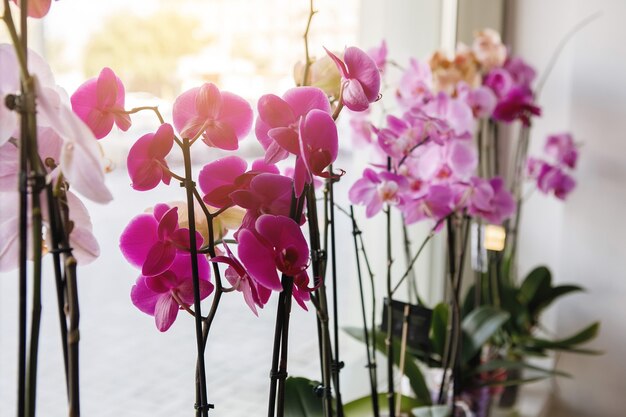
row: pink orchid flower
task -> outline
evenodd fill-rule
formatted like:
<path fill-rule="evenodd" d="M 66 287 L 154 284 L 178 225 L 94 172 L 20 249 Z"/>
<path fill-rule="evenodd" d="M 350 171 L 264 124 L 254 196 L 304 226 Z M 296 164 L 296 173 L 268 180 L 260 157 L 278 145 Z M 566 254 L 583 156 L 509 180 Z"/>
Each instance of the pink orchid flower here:
<path fill-rule="evenodd" d="M 550 156 L 556 160 L 558 164 L 564 165 L 570 168 L 575 168 L 578 157 L 578 151 L 577 147 L 570 133 L 561 133 L 548 136 L 544 148 L 545 152 Z"/>
<path fill-rule="evenodd" d="M 100 203 L 108 203 L 113 198 L 104 181 L 104 163 L 102 153 L 92 132 L 71 110 L 67 96 L 63 90 L 57 87 L 52 73 L 47 63 L 37 54 L 29 50 L 28 55 L 29 70 L 37 76 L 35 86 L 37 101 L 37 119 L 38 127 L 49 127 L 64 141 L 60 156 L 55 160 L 64 176 L 74 190 L 91 200 Z M 0 44 L 0 96 L 20 91 L 20 80 L 18 63 L 12 45 Z M 17 136 L 18 120 L 14 112 L 9 111 L 4 106 L 0 106 L 0 145 Z"/>
<path fill-rule="evenodd" d="M 344 53 L 343 61 L 334 54 L 326 49 L 327 54 L 331 57 L 341 72 L 342 78 L 342 101 L 348 109 L 355 111 L 363 111 L 367 109 L 370 103 L 377 101 L 380 90 L 380 73 L 377 64 L 368 54 L 356 47 L 347 47 Z"/>
<path fill-rule="evenodd" d="M 349 199 L 354 204 L 364 204 L 366 207 L 366 217 L 370 218 L 379 212 L 382 208 L 384 203 L 391 204 L 397 204 L 401 202 L 401 196 L 408 188 L 408 183 L 405 177 L 393 173 L 384 171 L 379 174 L 367 167 L 363 172 L 363 176 L 353 184 L 349 192 Z"/>
<path fill-rule="evenodd" d="M 181 94 L 175 101 L 173 107 L 173 114 L 174 126 L 184 138 L 192 138 L 197 136 L 202 128 L 202 140 L 209 146 L 227 150 L 238 150 L 238 142 L 246 136 L 250 130 L 253 117 L 252 110 L 248 102 L 239 96 L 229 92 L 221 91 L 212 83 L 206 83 L 199 87 L 193 88 Z"/>
<path fill-rule="evenodd" d="M 540 160 L 533 158 L 529 158 L 527 165 L 529 176 L 535 180 L 538 188 L 543 194 L 553 194 L 561 200 L 565 200 L 571 191 L 575 188 L 576 184 L 575 180 L 561 168 Z"/>
<path fill-rule="evenodd" d="M 511 89 L 515 84 L 513 79 L 510 73 L 506 70 L 502 68 L 494 68 L 486 75 L 483 84 L 491 89 L 496 95 L 499 99 L 505 97 Z"/>
<path fill-rule="evenodd" d="M 418 145 L 424 141 L 425 137 L 425 124 L 414 118 L 405 118 L 401 119 L 392 115 L 387 115 L 387 127 L 377 132 L 378 140 L 378 144 L 385 153 L 395 159 L 400 159 L 412 153 Z"/>
<path fill-rule="evenodd" d="M 526 126 L 530 126 L 530 118 L 533 116 L 541 116 L 541 109 L 535 104 L 531 91 L 524 87 L 520 86 L 515 86 L 509 90 L 507 94 L 501 98 L 493 112 L 493 118 L 500 121 L 509 122 L 518 119 Z"/>
<path fill-rule="evenodd" d="M 417 198 L 409 200 L 400 207 L 404 215 L 404 220 L 408 225 L 424 219 L 431 219 L 437 222 L 450 214 L 453 209 L 453 201 L 454 195 L 449 185 L 441 185 L 433 184 Z"/>
<path fill-rule="evenodd" d="M 174 131 L 170 124 L 165 123 L 160 126 L 156 133 L 149 133 L 141 137 L 130 149 L 127 159 L 127 166 L 132 188 L 139 191 L 145 191 L 153 189 L 161 182 L 165 184 L 169 184 L 171 179 L 171 175 L 165 158 L 172 149 L 174 142 Z"/>
<path fill-rule="evenodd" d="M 283 216 L 289 216 L 293 191 L 293 181 L 291 178 L 277 174 L 267 173 L 261 173 L 251 180 L 247 189 L 241 189 L 231 192 L 230 197 L 234 203 L 247 210 L 241 226 L 244 228 L 253 228 L 258 217 L 264 214 L 269 214 Z"/>
<path fill-rule="evenodd" d="M 267 303 L 271 294 L 271 290 L 257 284 L 248 274 L 246 270 L 239 260 L 234 256 L 228 246 L 224 244 L 228 256 L 217 256 L 211 259 L 212 262 L 220 262 L 228 265 L 224 275 L 228 281 L 237 291 L 242 292 L 245 302 L 254 314 L 258 316 L 257 306 L 261 308 Z"/>
<path fill-rule="evenodd" d="M 27 13 L 29 17 L 36 18 L 38 19 L 43 17 L 48 14 L 50 8 L 52 0 L 29 0 L 28 3 Z M 14 4 L 15 4 L 19 7 L 21 2 L 18 0 L 12 0 Z"/>
<path fill-rule="evenodd" d="M 461 100 L 465 101 L 472 110 L 472 112 L 475 118 L 480 118 L 489 117 L 492 113 L 497 103 L 497 98 L 494 92 L 489 88 L 484 86 L 480 86 L 474 89 L 472 89 L 467 83 L 459 83 L 457 86 L 457 95 Z"/>
<path fill-rule="evenodd" d="M 278 174 L 279 170 L 274 164 L 267 164 L 262 160 L 258 160 L 253 162 L 251 171 L 247 171 L 247 162 L 240 157 L 232 155 L 221 158 L 205 165 L 199 174 L 198 181 L 201 191 L 205 194 L 203 200 L 208 204 L 214 207 L 221 208 L 231 206 L 237 204 L 231 199 L 231 194 L 239 190 L 247 190 L 252 179 L 257 175 L 263 173 L 269 173 Z"/>
<path fill-rule="evenodd" d="M 487 180 L 478 177 L 474 177 L 470 180 L 469 199 L 467 203 L 468 214 L 481 217 L 490 223 L 499 224 L 515 212 L 515 202 L 511 194 L 505 188 L 503 178 L 497 177 Z"/>
<path fill-rule="evenodd" d="M 521 58 L 519 57 L 510 57 L 504 64 L 504 69 L 509 73 L 516 84 L 529 88 L 531 84 L 536 77 L 536 71 Z"/>
<path fill-rule="evenodd" d="M 123 131 L 127 131 L 131 125 L 131 120 L 129 115 L 124 113 L 125 91 L 124 87 L 121 81 L 110 68 L 106 67 L 101 70 L 99 77 L 90 79 L 81 85 L 71 97 L 72 109 L 89 127 L 98 140 L 110 134 L 114 123 Z"/>
<path fill-rule="evenodd" d="M 433 82 L 431 69 L 428 63 L 424 63 L 411 58 L 408 67 L 403 74 L 396 92 L 396 97 L 401 106 L 405 108 L 410 108 L 416 106 L 421 106 L 431 100 L 433 96 L 432 90 L 433 86 Z"/>
<path fill-rule="evenodd" d="M 330 173 L 323 171 L 336 160 L 338 153 L 338 137 L 337 128 L 332 116 L 321 110 L 313 109 L 300 121 L 300 143 L 301 157 L 308 172 L 307 183 L 312 183 L 314 175 L 319 177 L 330 178 Z"/>
<path fill-rule="evenodd" d="M 293 296 L 300 305 L 306 309 L 304 302 L 309 300 L 309 295 L 306 290 L 309 280 L 306 270 L 309 263 L 309 249 L 306 241 L 298 224 L 290 218 L 284 216 L 262 215 L 257 219 L 254 230 L 241 229 L 238 238 L 239 243 L 238 250 L 239 256 L 249 275 L 253 279 L 260 285 L 275 291 L 282 291 L 282 285 L 277 270 L 286 275 L 294 278 L 294 287 Z"/>
<path fill-rule="evenodd" d="M 18 238 L 19 234 L 17 209 L 19 198 L 16 188 L 18 181 L 19 156 L 17 145 L 11 141 L 0 146 L 0 213 L 4 214 L 0 218 L 0 271 L 13 270 L 18 267 Z M 67 190 L 66 195 L 70 218 L 74 225 L 69 236 L 74 256 L 80 265 L 85 265 L 96 259 L 100 253 L 100 248 L 93 234 L 92 225 L 89 214 L 85 206 L 73 192 Z M 57 163 L 60 158 L 63 141 L 51 128 L 38 128 L 38 151 L 41 159 Z M 45 227 L 49 226 L 49 215 L 45 198 L 42 196 L 42 216 Z M 47 167 L 47 174 L 55 180 L 56 176 L 51 167 Z M 51 247 L 50 237 L 47 233 L 45 237 L 47 246 Z"/>
<path fill-rule="evenodd" d="M 473 144 L 468 141 L 462 140 L 452 140 L 442 145 L 434 143 L 427 144 L 418 150 L 418 155 L 419 161 L 416 167 L 417 172 L 420 178 L 433 183 L 448 182 L 446 183 L 462 180 L 467 180 L 474 172 L 478 164 L 478 156 L 476 148 Z"/>
<path fill-rule="evenodd" d="M 19 193 L 15 191 L 0 191 L 0 213 L 4 213 L 0 218 L 0 272 L 10 271 L 18 268 L 19 234 L 19 218 L 16 209 L 19 204 Z M 100 256 L 100 247 L 93 233 L 91 220 L 87 209 L 76 195 L 67 191 L 67 204 L 70 214 L 70 220 L 75 224 L 70 233 L 70 245 L 73 250 L 72 254 L 76 258 L 78 265 L 88 265 Z M 49 216 L 45 200 L 42 199 L 42 218 L 44 227 L 49 227 Z M 51 248 L 50 236 L 46 234 L 44 243 L 46 247 Z M 27 227 L 29 236 L 32 235 L 32 226 L 29 220 Z M 29 260 L 33 254 L 29 252 Z"/>
<path fill-rule="evenodd" d="M 164 332 L 168 330 L 174 322 L 180 309 L 194 304 L 194 291 L 191 264 L 191 256 L 188 254 L 178 253 L 168 269 L 154 276 L 140 276 L 131 290 L 131 300 L 136 307 L 143 312 L 154 317 L 156 326 L 159 331 Z M 198 267 L 200 299 L 208 297 L 213 291 L 214 287 L 210 281 L 210 270 L 207 259 L 202 255 L 198 255 Z"/>
<path fill-rule="evenodd" d="M 299 140 L 299 131 L 300 119 L 312 110 L 317 109 L 331 114 L 330 104 L 326 95 L 321 89 L 314 87 L 298 87 L 288 90 L 281 98 L 272 94 L 268 94 L 261 97 L 257 103 L 259 115 L 256 122 L 255 131 L 257 138 L 265 150 L 265 162 L 270 163 L 275 163 L 288 157 L 289 153 L 296 155 L 300 155 Z"/>
<path fill-rule="evenodd" d="M 177 207 L 170 208 L 167 204 L 158 204 L 151 215 L 146 213 L 134 217 L 124 230 L 120 238 L 120 249 L 127 260 L 133 265 L 142 269 L 142 276 L 156 276 L 167 270 L 173 263 L 178 253 L 183 252 L 188 252 L 190 246 L 189 239 L 189 229 L 178 227 L 178 211 Z M 202 243 L 202 236 L 196 232 L 196 244 L 199 249 Z"/>

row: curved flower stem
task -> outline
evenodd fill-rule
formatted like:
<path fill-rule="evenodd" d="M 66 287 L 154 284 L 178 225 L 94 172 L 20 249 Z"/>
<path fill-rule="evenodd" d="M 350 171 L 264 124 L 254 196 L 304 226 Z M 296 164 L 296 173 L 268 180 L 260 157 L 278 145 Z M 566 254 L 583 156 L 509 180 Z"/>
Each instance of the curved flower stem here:
<path fill-rule="evenodd" d="M 209 121 L 205 121 L 194 137 L 189 141 L 189 146 L 192 146 L 195 141 L 200 138 L 205 131 L 209 124 Z"/>
<path fill-rule="evenodd" d="M 189 225 L 190 248 L 194 295 L 195 324 L 197 351 L 197 365 L 198 371 L 196 377 L 196 417 L 208 417 L 208 410 L 213 406 L 207 403 L 206 376 L 204 357 L 204 350 L 201 309 L 200 300 L 200 289 L 198 268 L 197 249 L 195 220 L 194 205 L 194 192 L 195 184 L 192 179 L 192 170 L 190 152 L 190 144 L 188 139 L 183 139 L 183 153 L 185 169 L 185 181 L 183 184 L 186 190 Z"/>
<path fill-rule="evenodd" d="M 439 220 L 423 241 L 415 255 L 411 259 L 404 274 L 402 276 L 396 285 L 393 289 L 391 293 L 392 295 L 397 291 L 399 287 L 402 283 L 407 277 L 413 269 L 415 263 L 428 242 L 436 233 L 436 231 L 440 225 L 446 218 Z"/>
<path fill-rule="evenodd" d="M 161 162 L 157 160 L 155 160 L 160 167 L 168 173 L 174 178 L 182 183 L 186 182 L 184 177 L 177 174 L 170 170 L 168 166 Z"/>
<path fill-rule="evenodd" d="M 333 165 L 329 166 L 330 177 L 327 182 L 327 186 L 329 190 L 329 201 L 327 207 L 330 209 L 325 211 L 326 217 L 326 222 L 330 224 L 331 256 L 332 289 L 333 307 L 333 324 L 334 350 L 334 355 L 333 370 L 335 386 L 336 408 L 338 417 L 343 417 L 344 413 L 340 385 L 340 371 L 344 364 L 340 361 L 339 338 L 339 322 L 338 305 L 339 303 L 337 291 L 337 278 L 335 226 L 336 225 L 335 216 L 334 190 Z M 330 217 L 327 216 L 330 211 Z"/>
<path fill-rule="evenodd" d="M 128 110 L 121 111 L 120 113 L 127 114 L 129 115 L 137 113 L 141 111 L 153 111 L 157 117 L 161 125 L 162 124 L 166 123 L 163 117 L 158 109 L 158 106 L 139 106 L 141 107 L 136 107 L 132 109 Z"/>
<path fill-rule="evenodd" d="M 402 157 L 396 167 L 396 170 L 402 166 L 410 155 L 417 149 L 421 146 L 426 144 L 431 140 L 428 136 L 421 141 L 410 149 L 408 153 Z"/>
<path fill-rule="evenodd" d="M 302 85 L 307 85 L 308 74 L 309 74 L 311 64 L 312 64 L 309 53 L 308 37 L 311 24 L 314 15 L 317 13 L 314 8 L 313 0 L 310 0 L 309 5 L 309 14 L 305 31 L 303 35 L 305 50 L 305 56 L 306 60 L 303 75 Z"/>
<path fill-rule="evenodd" d="M 310 187 L 306 193 L 307 207 L 307 214 L 309 229 L 311 256 L 312 254 L 312 271 L 315 280 L 318 280 L 319 286 L 315 293 L 318 328 L 318 337 L 320 352 L 323 395 L 322 401 L 324 417 L 331 417 L 333 414 L 331 388 L 332 380 L 332 355 L 328 325 L 328 307 L 325 282 L 326 258 L 326 253 L 321 247 L 320 236 L 317 212 L 317 207 L 314 187 Z"/>
<path fill-rule="evenodd" d="M 387 336 L 385 341 L 386 345 L 387 365 L 388 391 L 387 396 L 389 412 L 389 417 L 396 417 L 395 404 L 394 369 L 393 334 L 393 319 L 392 298 L 393 294 L 392 289 L 392 281 L 391 276 L 393 259 L 392 258 L 391 223 L 391 208 L 388 204 L 385 211 L 386 217 L 387 245 L 386 244 L 387 260 L 387 275 L 386 279 L 387 295 L 386 299 L 387 321 Z M 387 170 L 391 172 L 391 158 L 387 157 Z"/>
<path fill-rule="evenodd" d="M 380 414 L 378 400 L 377 381 L 375 377 L 375 359 L 373 356 L 370 346 L 370 337 L 368 329 L 369 327 L 366 314 L 362 275 L 360 261 L 358 241 L 358 237 L 362 233 L 358 227 L 354 215 L 353 207 L 351 204 L 350 209 L 350 216 L 352 223 L 352 232 L 356 258 L 357 274 L 359 285 L 359 289 L 361 305 L 361 310 L 363 322 L 364 340 L 365 338 L 367 366 L 369 374 L 372 405 L 372 410 L 375 417 L 379 417 Z"/>

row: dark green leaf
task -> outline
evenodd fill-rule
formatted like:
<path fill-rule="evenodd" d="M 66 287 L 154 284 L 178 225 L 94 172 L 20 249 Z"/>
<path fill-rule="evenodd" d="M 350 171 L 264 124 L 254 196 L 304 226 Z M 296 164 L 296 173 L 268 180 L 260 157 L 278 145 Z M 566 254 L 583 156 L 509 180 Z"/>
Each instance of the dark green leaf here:
<path fill-rule="evenodd" d="M 472 284 L 468 290 L 461 308 L 461 317 L 467 316 L 471 311 L 475 309 L 476 305 L 476 286 Z"/>
<path fill-rule="evenodd" d="M 448 417 L 451 411 L 449 407 L 444 405 L 436 405 L 438 406 L 424 407 L 419 407 L 412 410 L 413 417 Z"/>
<path fill-rule="evenodd" d="M 479 366 L 473 371 L 474 374 L 502 369 L 510 370 L 519 369 L 527 369 L 545 374 L 566 377 L 571 377 L 570 374 L 554 369 L 545 369 L 522 361 L 502 360 L 492 360 Z"/>
<path fill-rule="evenodd" d="M 552 287 L 546 297 L 538 303 L 530 313 L 535 317 L 539 314 L 542 309 L 547 308 L 551 304 L 558 298 L 571 293 L 575 292 L 584 291 L 582 287 L 575 285 L 559 285 L 561 286 Z"/>
<path fill-rule="evenodd" d="M 532 344 L 533 346 L 545 349 L 572 350 L 574 346 L 588 342 L 597 336 L 599 330 L 600 324 L 599 322 L 595 322 L 573 335 L 562 339 L 552 341 L 550 340 L 536 338 L 532 339 Z M 578 350 L 582 353 L 585 353 L 584 350 Z"/>
<path fill-rule="evenodd" d="M 314 388 L 320 383 L 300 377 L 289 377 L 285 382 L 285 416 L 290 417 L 323 417 L 323 409 L 322 400 L 314 392 Z"/>
<path fill-rule="evenodd" d="M 463 321 L 461 326 L 463 333 L 461 359 L 461 363 L 466 363 L 479 352 L 481 348 L 493 335 L 509 317 L 508 313 L 490 306 L 481 306 L 470 313 Z"/>
<path fill-rule="evenodd" d="M 519 301 L 530 307 L 531 311 L 545 299 L 549 296 L 552 287 L 551 283 L 552 279 L 551 274 L 549 269 L 541 265 L 530 272 L 523 282 L 519 290 Z"/>
<path fill-rule="evenodd" d="M 416 395 L 417 399 L 428 405 L 431 403 L 431 397 L 423 375 L 416 363 L 416 359 L 408 350 L 405 354 L 406 357 L 404 365 L 404 374 L 409 380 L 410 385 Z M 382 353 L 386 354 L 386 333 L 376 332 L 375 348 Z M 353 327 L 346 327 L 343 330 L 355 339 L 363 341 L 363 332 L 361 328 Z M 399 367 L 401 346 L 397 338 L 393 338 L 393 350 L 394 364 Z"/>
<path fill-rule="evenodd" d="M 448 330 L 448 326 L 449 308 L 447 304 L 443 303 L 438 303 L 433 310 L 431 325 L 431 333 L 430 338 L 433 352 L 437 354 L 441 357 L 443 356 Z"/>
<path fill-rule="evenodd" d="M 347 417 L 372 417 L 373 412 L 371 396 L 365 396 L 344 405 L 344 415 Z M 410 397 L 402 396 L 401 400 L 400 411 L 403 412 L 410 412 L 415 407 L 422 405 L 420 401 Z M 378 398 L 379 408 L 380 411 L 388 411 L 388 403 L 386 394 L 379 394 Z"/>

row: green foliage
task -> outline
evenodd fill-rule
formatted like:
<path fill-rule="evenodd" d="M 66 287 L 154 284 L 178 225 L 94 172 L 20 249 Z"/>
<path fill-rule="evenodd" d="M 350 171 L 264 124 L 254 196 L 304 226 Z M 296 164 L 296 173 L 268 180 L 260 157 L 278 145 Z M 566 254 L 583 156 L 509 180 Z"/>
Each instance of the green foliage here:
<path fill-rule="evenodd" d="M 344 405 L 344 415 L 347 417 L 372 417 L 372 403 L 371 396 L 368 395 L 353 401 Z M 423 405 L 421 402 L 413 398 L 406 396 L 401 396 L 400 409 L 396 410 L 404 413 L 408 413 L 416 407 Z M 382 412 L 388 411 L 388 407 L 387 394 L 379 394 L 379 410 Z"/>
<path fill-rule="evenodd" d="M 300 377 L 289 377 L 285 382 L 285 416 L 290 417 L 323 417 L 323 410 L 322 399 L 315 394 L 314 389 L 320 383 Z"/>
<path fill-rule="evenodd" d="M 93 34 L 86 44 L 84 59 L 84 70 L 87 76 L 97 76 L 101 69 L 106 66 L 111 67 L 123 81 L 128 90 L 137 91 L 145 91 L 161 96 L 172 96 L 180 87 L 176 75 L 179 58 L 188 55 L 198 53 L 211 39 L 197 35 L 202 23 L 198 18 L 179 14 L 171 10 L 163 10 L 146 17 L 134 15 L 126 12 L 111 15 L 103 21 L 101 30 Z"/>
<path fill-rule="evenodd" d="M 509 318 L 509 314 L 496 308 L 489 306 L 481 306 L 473 311 L 463 319 L 461 326 L 463 335 L 462 343 L 461 358 L 462 363 L 467 363 L 474 357 L 479 354 L 481 349 Z"/>
<path fill-rule="evenodd" d="M 405 352 L 404 374 L 409 380 L 410 385 L 415 394 L 417 399 L 423 404 L 431 404 L 430 394 L 423 375 L 416 363 L 416 357 L 408 351 Z M 385 343 L 386 334 L 377 331 L 376 335 L 375 346 L 377 350 L 384 354 L 386 353 L 386 341 Z M 364 342 L 363 333 L 362 329 L 355 327 L 348 327 L 343 330 L 351 336 L 356 339 Z M 393 353 L 395 366 L 399 366 L 400 359 L 401 345 L 397 339 L 393 339 Z"/>

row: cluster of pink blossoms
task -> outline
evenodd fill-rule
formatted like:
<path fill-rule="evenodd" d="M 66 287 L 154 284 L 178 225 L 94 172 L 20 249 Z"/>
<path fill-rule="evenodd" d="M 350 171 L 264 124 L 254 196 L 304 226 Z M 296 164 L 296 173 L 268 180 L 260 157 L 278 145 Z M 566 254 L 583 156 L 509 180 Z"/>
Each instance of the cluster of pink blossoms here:
<path fill-rule="evenodd" d="M 390 161 L 390 166 L 375 166 L 366 169 L 350 190 L 349 196 L 352 203 L 366 205 L 366 214 L 369 218 L 379 212 L 384 204 L 396 206 L 402 213 L 407 225 L 425 219 L 433 219 L 436 223 L 456 211 L 466 211 L 469 215 L 479 216 L 492 223 L 500 223 L 514 212 L 514 200 L 505 187 L 501 178 L 483 179 L 475 175 L 478 162 L 477 150 L 473 140 L 477 119 L 491 115 L 498 104 L 495 95 L 488 87 L 482 86 L 473 87 L 460 80 L 453 95 L 443 90 L 436 91 L 431 67 L 412 59 L 403 74 L 395 96 L 403 111 L 401 115 L 387 115 L 385 127 L 374 127 L 362 118 L 353 119 L 352 126 L 362 139 L 372 141 L 378 152 Z M 385 44 L 380 49 L 371 51 L 378 61 L 384 63 Z"/>
<path fill-rule="evenodd" d="M 293 298 L 303 309 L 310 298 L 311 280 L 307 272 L 309 264 L 309 247 L 301 229 L 305 215 L 293 212 L 307 185 L 313 185 L 317 178 L 329 178 L 332 174 L 326 168 L 336 160 L 338 149 L 338 135 L 329 98 L 323 90 L 315 87 L 295 87 L 280 96 L 268 93 L 258 100 L 256 122 L 251 107 L 242 97 L 219 89 L 215 84 L 208 83 L 183 93 L 176 99 L 173 108 L 173 126 L 164 122 L 156 131 L 140 137 L 129 151 L 127 165 L 133 188 L 139 191 L 149 190 L 180 177 L 171 171 L 166 159 L 176 145 L 187 146 L 177 136 L 194 143 L 197 138 L 206 145 L 234 152 L 253 126 L 256 137 L 265 151 L 265 157 L 250 164 L 236 155 L 228 155 L 205 165 L 198 174 L 197 181 L 202 202 L 212 213 L 214 222 L 229 209 L 236 208 L 245 212 L 239 228 L 233 234 L 236 244 L 236 253 L 225 242 L 214 258 L 199 254 L 198 259 L 201 299 L 207 298 L 214 288 L 210 281 L 209 262 L 226 265 L 224 276 L 234 288 L 242 293 L 245 301 L 254 313 L 266 304 L 272 291 L 282 291 L 281 274 L 293 278 Z M 142 271 L 131 293 L 132 302 L 142 311 L 155 317 L 157 328 L 163 332 L 172 325 L 180 308 L 187 309 L 193 304 L 193 282 L 190 258 L 190 232 L 179 217 L 178 207 L 160 203 L 149 213 L 143 213 L 132 219 L 121 236 L 120 247 L 127 260 Z M 85 82 L 71 98 L 74 110 L 99 138 L 105 137 L 115 124 L 124 131 L 130 127 L 130 119 L 124 109 L 124 86 L 110 69 L 105 68 L 97 78 Z M 380 76 L 374 61 L 362 50 L 352 47 L 346 49 L 342 59 L 329 52 L 341 73 L 342 104 L 356 111 L 365 109 L 379 97 Z M 200 253 L 206 253 L 206 239 L 197 232 L 196 247 Z M 289 158 L 293 161 L 285 170 L 290 176 L 281 174 L 276 164 Z"/>
<path fill-rule="evenodd" d="M 552 194 L 563 201 L 574 188 L 576 183 L 569 172 L 575 168 L 578 158 L 578 147 L 574 142 L 572 136 L 568 133 L 562 133 L 548 136 L 544 148 L 545 153 L 554 161 L 550 162 L 532 157 L 527 160 L 527 173 L 529 177 L 535 181 L 538 189 L 545 194 Z"/>

